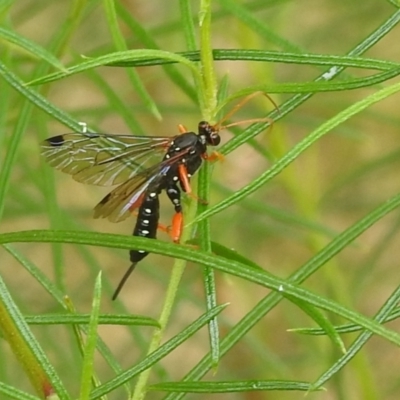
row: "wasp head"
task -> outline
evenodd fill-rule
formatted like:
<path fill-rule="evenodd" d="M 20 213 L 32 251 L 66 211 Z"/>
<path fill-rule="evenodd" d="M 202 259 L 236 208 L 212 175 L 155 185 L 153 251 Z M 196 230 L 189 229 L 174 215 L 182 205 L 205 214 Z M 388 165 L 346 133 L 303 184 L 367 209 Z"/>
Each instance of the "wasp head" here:
<path fill-rule="evenodd" d="M 204 144 L 215 146 L 219 145 L 219 144 L 221 140 L 218 130 L 215 126 L 205 121 L 201 121 L 198 126 L 198 129 L 199 135 L 204 142 Z"/>

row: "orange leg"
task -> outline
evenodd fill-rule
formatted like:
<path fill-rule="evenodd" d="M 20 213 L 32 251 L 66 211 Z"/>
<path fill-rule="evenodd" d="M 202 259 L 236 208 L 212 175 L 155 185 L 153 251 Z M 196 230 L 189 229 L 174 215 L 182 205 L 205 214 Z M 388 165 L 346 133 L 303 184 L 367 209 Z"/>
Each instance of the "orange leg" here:
<path fill-rule="evenodd" d="M 175 243 L 179 243 L 182 232 L 183 226 L 183 215 L 180 211 L 173 216 L 171 227 L 169 229 L 169 234 L 171 238 Z"/>
<path fill-rule="evenodd" d="M 183 163 L 178 166 L 178 172 L 181 184 L 182 184 L 182 188 L 184 189 L 185 193 L 194 199 L 203 204 L 207 204 L 206 200 L 201 199 L 197 196 L 192 193 L 192 189 L 190 185 L 190 179 L 189 179 L 186 167 Z"/>
<path fill-rule="evenodd" d="M 183 216 L 181 212 L 175 214 L 172 220 L 172 224 L 170 228 L 169 227 L 169 232 L 170 236 L 174 243 L 180 243 L 180 238 L 182 233 L 183 227 Z M 198 245 L 188 244 L 185 245 L 193 248 L 198 249 L 199 247 Z"/>
<path fill-rule="evenodd" d="M 182 134 L 188 132 L 187 128 L 183 125 L 181 124 L 179 124 L 178 127 L 179 132 Z"/>
<path fill-rule="evenodd" d="M 220 153 L 216 151 L 214 151 L 209 155 L 206 153 L 203 154 L 202 157 L 204 160 L 211 161 L 224 161 L 224 156 Z"/>
<path fill-rule="evenodd" d="M 159 223 L 157 227 L 157 229 L 167 233 L 169 234 L 170 230 L 170 227 L 166 226 L 167 225 L 161 224 Z"/>
<path fill-rule="evenodd" d="M 190 178 L 189 178 L 186 166 L 183 164 L 179 164 L 178 168 L 178 172 L 181 184 L 183 189 L 187 194 L 191 194 L 192 192 L 192 190 L 190 184 Z"/>

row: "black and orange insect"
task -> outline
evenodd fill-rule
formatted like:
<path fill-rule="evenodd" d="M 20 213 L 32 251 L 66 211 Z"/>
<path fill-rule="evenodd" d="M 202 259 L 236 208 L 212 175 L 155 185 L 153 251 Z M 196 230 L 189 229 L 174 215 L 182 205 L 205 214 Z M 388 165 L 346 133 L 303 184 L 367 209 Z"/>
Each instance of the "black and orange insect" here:
<path fill-rule="evenodd" d="M 42 154 L 51 166 L 70 174 L 79 182 L 98 185 L 119 185 L 99 202 L 94 211 L 94 218 L 102 217 L 117 222 L 124 220 L 137 209 L 139 215 L 132 235 L 152 238 L 156 238 L 159 219 L 159 196 L 162 191 L 166 192 L 174 207 L 175 213 L 169 233 L 175 242 L 179 242 L 183 221 L 181 199 L 181 191 L 191 194 L 190 179 L 202 164 L 202 160 L 207 158 L 207 146 L 217 146 L 220 142 L 219 127 L 203 121 L 198 124 L 198 133 L 188 132 L 180 125 L 181 134 L 173 137 L 155 137 L 124 135 L 115 135 L 87 132 L 85 127 L 81 133 L 69 133 L 52 137 L 45 140 L 41 143 Z M 132 264 L 120 282 L 113 296 L 114 300 L 135 266 L 149 253 L 143 250 L 130 250 L 130 259 Z"/>
<path fill-rule="evenodd" d="M 191 195 L 190 178 L 200 167 L 203 160 L 207 158 L 207 146 L 217 146 L 220 142 L 219 130 L 243 123 L 266 121 L 273 122 L 267 118 L 248 120 L 223 126 L 221 124 L 225 121 L 249 100 L 261 92 L 256 92 L 246 97 L 214 126 L 204 120 L 198 124 L 198 132 L 189 132 L 181 125 L 179 126 L 180 134 L 172 137 L 156 137 L 125 135 L 114 135 L 88 132 L 85 124 L 82 132 L 59 135 L 44 140 L 41 145 L 43 155 L 51 166 L 71 175 L 79 182 L 105 186 L 118 185 L 115 189 L 102 199 L 94 210 L 94 218 L 107 218 L 114 223 L 125 219 L 138 209 L 137 221 L 132 235 L 155 239 L 159 223 L 159 195 L 164 190 L 174 206 L 175 212 L 169 232 L 174 242 L 179 242 L 183 224 L 181 197 L 181 190 Z M 130 250 L 131 265 L 120 282 L 113 296 L 114 300 L 138 262 L 149 254 L 143 250 Z"/>

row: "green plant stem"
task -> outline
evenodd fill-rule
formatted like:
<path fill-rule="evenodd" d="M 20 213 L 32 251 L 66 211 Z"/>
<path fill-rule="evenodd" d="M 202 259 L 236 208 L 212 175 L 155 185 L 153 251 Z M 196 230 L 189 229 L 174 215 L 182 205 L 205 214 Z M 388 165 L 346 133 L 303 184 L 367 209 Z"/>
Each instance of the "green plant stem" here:
<path fill-rule="evenodd" d="M 182 259 L 175 259 L 168 287 L 159 320 L 160 328 L 154 331 L 147 353 L 148 356 L 159 347 L 165 330 L 168 324 L 171 313 L 175 300 L 180 282 L 187 263 L 187 261 Z M 140 400 L 144 398 L 146 391 L 146 387 L 149 375 L 150 375 L 151 370 L 150 368 L 141 373 L 139 377 L 133 393 L 132 400 Z M 193 221 L 197 211 L 197 201 L 192 201 L 184 217 L 189 221 Z M 189 225 L 188 229 L 184 229 L 182 234 L 181 241 L 184 242 L 190 238 L 193 229 L 193 225 Z"/>
<path fill-rule="evenodd" d="M 206 121 L 212 121 L 217 104 L 217 99 L 216 80 L 213 62 L 213 55 L 211 41 L 211 0 L 202 0 L 201 3 L 199 16 L 200 34 L 200 45 L 201 71 L 203 83 L 203 88 L 202 95 L 200 99 L 200 103 L 203 117 Z"/>
<path fill-rule="evenodd" d="M 216 83 L 213 65 L 213 59 L 210 30 L 211 26 L 211 8 L 210 0 L 204 0 L 201 5 L 200 18 L 201 56 L 200 69 L 202 77 L 202 84 L 200 87 L 199 99 L 202 112 L 203 118 L 210 121 L 217 106 L 216 87 Z M 147 354 L 151 353 L 159 347 L 166 327 L 168 323 L 175 300 L 177 292 L 187 261 L 179 259 L 176 259 L 174 264 L 162 311 L 159 319 L 160 329 L 155 331 L 151 340 Z M 197 213 L 197 200 L 192 200 L 185 214 L 185 220 L 189 228 L 183 230 L 181 240 L 184 244 L 192 235 L 195 227 L 192 223 Z M 144 398 L 146 391 L 146 386 L 151 369 L 148 369 L 139 376 L 132 398 L 134 400 L 140 400 Z"/>
<path fill-rule="evenodd" d="M 216 113 L 217 105 L 217 85 L 214 67 L 213 50 L 211 40 L 211 0 L 202 0 L 200 8 L 199 18 L 200 32 L 200 46 L 201 68 L 204 90 L 204 107 L 202 110 L 202 115 L 205 121 L 213 121 Z M 216 289 L 214 273 L 212 268 L 204 266 L 204 280 L 206 303 L 207 310 L 209 311 L 217 306 Z M 213 368 L 216 370 L 219 360 L 219 332 L 217 319 L 216 317 L 210 321 L 208 328 L 209 332 Z M 201 250 L 211 252 L 211 244 L 210 225 L 208 220 L 204 220 L 199 224 L 200 238 L 200 246 Z M 208 165 L 199 173 L 199 181 L 200 185 L 199 197 L 208 202 L 210 175 Z"/>

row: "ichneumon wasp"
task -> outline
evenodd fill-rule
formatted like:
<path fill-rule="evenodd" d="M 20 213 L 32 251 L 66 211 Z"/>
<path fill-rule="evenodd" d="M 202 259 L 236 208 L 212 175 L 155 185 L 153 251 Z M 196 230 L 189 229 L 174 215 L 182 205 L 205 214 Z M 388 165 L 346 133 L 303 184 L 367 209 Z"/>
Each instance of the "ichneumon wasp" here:
<path fill-rule="evenodd" d="M 132 235 L 155 239 L 159 223 L 159 195 L 164 190 L 174 207 L 175 212 L 169 232 L 174 242 L 179 242 L 183 224 L 181 197 L 181 190 L 191 195 L 190 178 L 200 167 L 203 160 L 208 159 L 207 146 L 217 146 L 220 142 L 219 131 L 237 124 L 269 120 L 265 118 L 244 121 L 223 126 L 222 124 L 257 92 L 245 98 L 214 126 L 203 120 L 198 125 L 198 133 L 188 131 L 181 125 L 179 126 L 180 134 L 172 137 L 159 137 L 108 134 L 88 132 L 84 123 L 82 132 L 62 134 L 44 140 L 41 144 L 41 153 L 50 165 L 64 172 L 72 175 L 75 180 L 84 183 L 104 186 L 119 185 L 101 200 L 94 209 L 94 218 L 107 218 L 114 223 L 125 219 L 137 210 L 137 220 Z M 115 299 L 138 262 L 147 256 L 148 252 L 141 250 L 130 250 L 131 265 L 122 278 L 112 298 Z"/>

